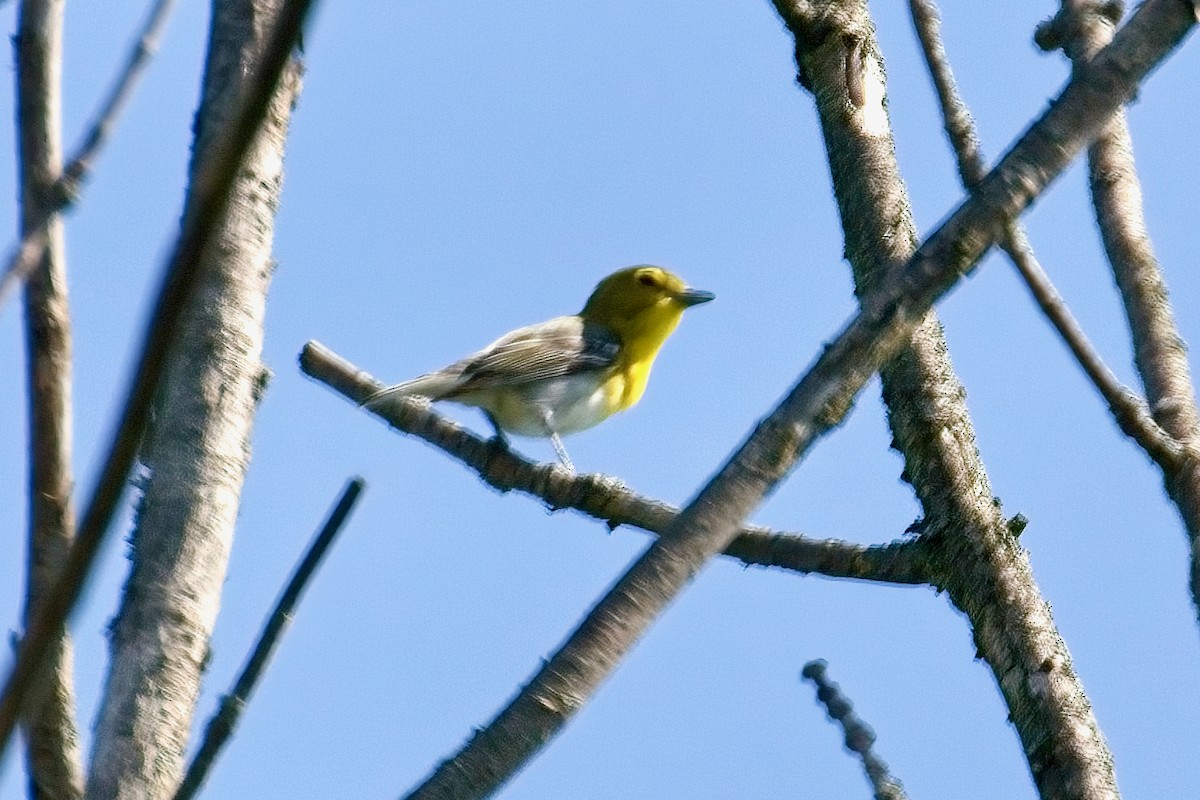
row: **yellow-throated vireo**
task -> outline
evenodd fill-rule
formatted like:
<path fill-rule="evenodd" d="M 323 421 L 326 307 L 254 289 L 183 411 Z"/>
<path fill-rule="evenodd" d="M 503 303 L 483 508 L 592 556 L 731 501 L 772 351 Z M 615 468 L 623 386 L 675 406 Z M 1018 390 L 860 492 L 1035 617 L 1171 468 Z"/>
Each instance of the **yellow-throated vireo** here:
<path fill-rule="evenodd" d="M 642 265 L 620 270 L 601 280 L 578 315 L 562 316 L 509 332 L 480 351 L 443 368 L 374 393 L 362 403 L 374 409 L 395 398 L 419 396 L 477 407 L 483 410 L 495 429 L 498 444 L 506 445 L 505 432 L 532 437 L 549 437 L 564 468 L 574 469 L 559 436 L 584 430 L 637 403 L 645 390 L 651 367 L 662 345 L 678 325 L 684 309 L 714 299 L 713 293 L 690 288 L 676 275 L 661 267 Z"/>

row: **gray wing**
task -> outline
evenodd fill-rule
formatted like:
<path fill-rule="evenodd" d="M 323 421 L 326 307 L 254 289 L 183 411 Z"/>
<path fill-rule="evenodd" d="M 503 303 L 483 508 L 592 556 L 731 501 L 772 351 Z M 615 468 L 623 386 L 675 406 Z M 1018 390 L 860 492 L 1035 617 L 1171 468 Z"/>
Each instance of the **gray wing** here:
<path fill-rule="evenodd" d="M 577 316 L 564 316 L 513 331 L 497 340 L 483 350 L 449 367 L 444 371 L 457 370 L 461 377 L 456 388 L 444 397 L 507 386 L 516 386 L 540 380 L 605 369 L 614 363 L 620 351 L 620 343 L 616 336 L 603 326 L 585 322 Z"/>

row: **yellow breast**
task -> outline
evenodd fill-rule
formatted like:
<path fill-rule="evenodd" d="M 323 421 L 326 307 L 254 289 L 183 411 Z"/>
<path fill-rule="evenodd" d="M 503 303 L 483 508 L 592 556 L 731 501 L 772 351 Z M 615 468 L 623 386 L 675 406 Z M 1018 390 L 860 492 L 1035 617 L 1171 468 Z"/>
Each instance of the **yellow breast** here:
<path fill-rule="evenodd" d="M 621 366 L 614 370 L 606 385 L 606 403 L 611 409 L 611 413 L 627 410 L 640 400 L 645 391 L 654 359 L 652 354 L 649 358 L 644 358 Z"/>

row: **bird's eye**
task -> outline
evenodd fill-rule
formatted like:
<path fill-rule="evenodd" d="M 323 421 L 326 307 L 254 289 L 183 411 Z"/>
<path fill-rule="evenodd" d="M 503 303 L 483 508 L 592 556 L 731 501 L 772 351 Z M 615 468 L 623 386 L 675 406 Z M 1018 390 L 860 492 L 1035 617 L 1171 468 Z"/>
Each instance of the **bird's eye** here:
<path fill-rule="evenodd" d="M 653 275 L 649 273 L 643 273 L 638 277 L 638 281 L 641 285 L 649 287 L 655 287 L 657 283 Z"/>

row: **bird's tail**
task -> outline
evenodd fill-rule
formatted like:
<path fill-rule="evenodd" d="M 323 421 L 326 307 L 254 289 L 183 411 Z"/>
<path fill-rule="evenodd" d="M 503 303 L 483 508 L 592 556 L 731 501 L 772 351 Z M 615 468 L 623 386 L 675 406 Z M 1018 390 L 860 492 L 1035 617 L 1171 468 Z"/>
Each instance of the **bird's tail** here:
<path fill-rule="evenodd" d="M 362 401 L 361 406 L 376 408 L 388 401 L 399 398 L 420 396 L 436 400 L 453 395 L 462 385 L 462 370 L 452 370 L 448 368 L 420 376 L 411 380 L 388 387 L 374 393 Z"/>

